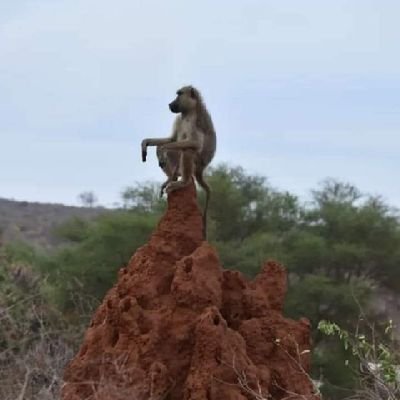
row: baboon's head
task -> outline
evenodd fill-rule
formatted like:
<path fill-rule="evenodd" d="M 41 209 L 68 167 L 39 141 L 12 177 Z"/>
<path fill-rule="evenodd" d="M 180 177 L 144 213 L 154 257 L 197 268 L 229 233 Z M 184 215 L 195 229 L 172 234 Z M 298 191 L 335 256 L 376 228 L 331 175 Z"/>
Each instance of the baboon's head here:
<path fill-rule="evenodd" d="M 169 107 L 172 113 L 187 113 L 195 109 L 198 103 L 199 98 L 199 94 L 197 90 L 191 86 L 185 86 L 177 91 L 177 95 L 176 99 L 169 104 Z"/>

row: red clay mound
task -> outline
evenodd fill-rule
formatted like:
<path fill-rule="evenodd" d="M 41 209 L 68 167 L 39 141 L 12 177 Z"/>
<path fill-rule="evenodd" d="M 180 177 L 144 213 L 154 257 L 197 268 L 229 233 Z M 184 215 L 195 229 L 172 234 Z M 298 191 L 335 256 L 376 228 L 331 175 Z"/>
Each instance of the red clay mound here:
<path fill-rule="evenodd" d="M 202 224 L 194 187 L 183 189 L 169 195 L 168 209 L 148 243 L 139 249 L 130 260 L 128 267 L 120 270 L 118 281 L 108 293 L 93 317 L 79 352 L 66 368 L 62 399 L 67 400 L 189 400 L 300 399 L 315 399 L 312 385 L 306 373 L 309 369 L 310 327 L 306 320 L 295 321 L 282 317 L 282 309 L 286 288 L 286 273 L 282 267 L 272 262 L 267 263 L 257 277 L 249 283 L 240 272 L 223 270 L 215 250 L 206 242 L 202 242 Z"/>

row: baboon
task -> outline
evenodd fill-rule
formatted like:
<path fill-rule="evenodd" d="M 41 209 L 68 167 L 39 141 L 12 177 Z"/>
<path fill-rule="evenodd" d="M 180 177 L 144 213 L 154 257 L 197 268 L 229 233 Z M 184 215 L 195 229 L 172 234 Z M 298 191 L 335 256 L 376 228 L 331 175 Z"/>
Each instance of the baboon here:
<path fill-rule="evenodd" d="M 147 161 L 147 146 L 158 146 L 157 153 L 160 166 L 166 174 L 168 178 L 161 188 L 161 196 L 165 188 L 168 193 L 186 186 L 190 183 L 193 176 L 206 193 L 206 198 L 203 213 L 203 234 L 206 239 L 207 210 L 210 198 L 210 189 L 203 176 L 204 170 L 214 157 L 216 149 L 216 135 L 212 120 L 199 91 L 192 86 L 184 86 L 176 92 L 177 98 L 169 104 L 170 111 L 177 114 L 173 127 L 171 136 L 167 138 L 154 138 L 144 139 L 141 145 L 143 162 Z M 180 175 L 181 180 L 177 180 Z"/>

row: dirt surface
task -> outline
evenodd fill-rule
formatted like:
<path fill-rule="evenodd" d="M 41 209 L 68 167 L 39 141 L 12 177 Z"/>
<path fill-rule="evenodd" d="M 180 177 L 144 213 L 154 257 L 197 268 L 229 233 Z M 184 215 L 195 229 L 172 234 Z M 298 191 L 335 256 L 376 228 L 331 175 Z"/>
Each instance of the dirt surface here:
<path fill-rule="evenodd" d="M 282 316 L 282 308 L 286 290 L 286 271 L 275 262 L 267 262 L 258 276 L 249 282 L 240 272 L 222 269 L 215 248 L 202 240 L 201 212 L 198 208 L 194 186 L 173 193 L 169 196 L 168 209 L 149 241 L 134 254 L 127 267 L 120 270 L 118 280 L 94 315 L 78 353 L 66 368 L 62 400 L 162 400 L 210 400 L 279 399 L 315 399 L 312 385 L 306 373 L 310 365 L 310 327 L 307 320 L 293 321 Z"/>

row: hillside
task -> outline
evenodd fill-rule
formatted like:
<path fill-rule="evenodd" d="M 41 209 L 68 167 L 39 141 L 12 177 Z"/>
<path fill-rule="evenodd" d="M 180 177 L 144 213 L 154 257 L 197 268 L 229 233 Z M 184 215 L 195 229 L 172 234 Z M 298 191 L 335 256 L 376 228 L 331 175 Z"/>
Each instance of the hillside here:
<path fill-rule="evenodd" d="M 17 201 L 0 198 L 0 232 L 2 232 L 2 240 L 6 242 L 13 240 L 22 240 L 40 246 L 48 248 L 57 245 L 59 241 L 54 233 L 55 228 L 67 220 L 73 217 L 77 217 L 85 219 L 89 219 L 107 211 L 103 208 L 92 208 L 67 206 L 60 204 L 37 203 L 35 202 Z"/>

